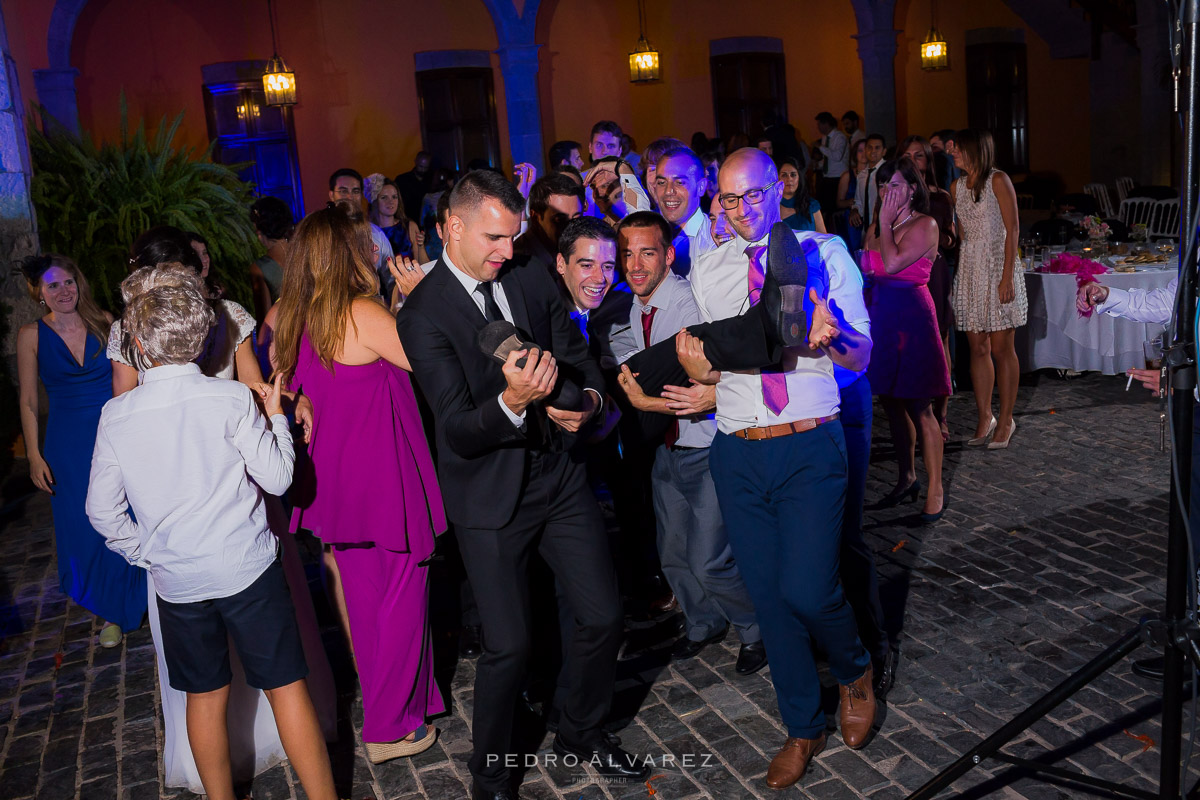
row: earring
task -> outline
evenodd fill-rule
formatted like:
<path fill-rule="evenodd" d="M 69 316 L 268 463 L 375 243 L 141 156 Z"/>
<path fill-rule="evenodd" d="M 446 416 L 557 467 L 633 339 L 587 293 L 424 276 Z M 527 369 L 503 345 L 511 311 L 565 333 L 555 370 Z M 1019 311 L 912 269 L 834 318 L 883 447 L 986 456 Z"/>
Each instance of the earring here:
<path fill-rule="evenodd" d="M 46 304 L 45 300 L 44 299 L 40 299 L 39 302 L 41 306 L 45 306 Z"/>

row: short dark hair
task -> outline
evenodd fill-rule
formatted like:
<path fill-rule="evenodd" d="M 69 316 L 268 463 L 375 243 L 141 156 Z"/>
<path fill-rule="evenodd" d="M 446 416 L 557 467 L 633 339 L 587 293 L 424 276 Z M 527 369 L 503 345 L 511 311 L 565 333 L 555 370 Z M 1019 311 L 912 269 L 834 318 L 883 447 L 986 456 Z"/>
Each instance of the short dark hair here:
<path fill-rule="evenodd" d="M 861 120 L 857 112 L 853 110 L 849 110 L 842 115 L 842 121 L 849 119 L 857 124 Z"/>
<path fill-rule="evenodd" d="M 558 246 L 558 252 L 565 260 L 569 260 L 574 252 L 576 242 L 581 239 L 592 239 L 611 242 L 615 245 L 617 240 L 616 232 L 606 223 L 596 217 L 579 217 L 569 221 L 559 239 Z"/>
<path fill-rule="evenodd" d="M 589 138 L 589 143 L 598 133 L 607 133 L 619 138 L 623 135 L 623 131 L 616 122 L 608 120 L 601 120 L 593 125 Z"/>
<path fill-rule="evenodd" d="M 632 213 L 623 218 L 617 227 L 617 235 L 629 228 L 655 228 L 660 232 L 664 250 L 671 245 L 673 238 L 673 232 L 671 224 L 660 214 L 656 212 L 646 210 Z"/>
<path fill-rule="evenodd" d="M 451 190 L 449 201 L 451 213 L 460 216 L 464 213 L 476 209 L 487 199 L 493 199 L 499 202 L 503 208 L 511 213 L 520 214 L 524 210 L 525 200 L 513 184 L 503 175 L 490 169 L 479 169 L 468 172 Z"/>
<path fill-rule="evenodd" d="M 583 187 L 573 179 L 564 173 L 553 172 L 537 180 L 531 188 L 529 198 L 529 209 L 532 214 L 541 214 L 549 207 L 550 196 L 562 196 L 577 197 L 582 201 L 584 197 Z"/>
<path fill-rule="evenodd" d="M 340 168 L 331 174 L 329 181 L 329 190 L 333 191 L 336 187 L 337 180 L 342 177 L 351 177 L 358 181 L 361 188 L 363 185 L 363 179 L 361 174 L 357 171 L 351 168 Z"/>
<path fill-rule="evenodd" d="M 644 164 L 647 167 L 652 164 L 656 165 L 661 159 L 666 152 L 679 148 L 686 148 L 686 144 L 680 140 L 672 137 L 661 137 L 655 139 L 648 145 L 643 154 Z"/>
<path fill-rule="evenodd" d="M 191 268 L 199 275 L 203 268 L 199 256 L 191 245 L 190 237 L 177 227 L 164 225 L 151 228 L 140 235 L 130 249 L 129 271 L 144 267 L 153 267 L 163 263 L 177 262 Z"/>
<path fill-rule="evenodd" d="M 551 172 L 555 174 L 561 174 L 569 176 L 578 184 L 582 187 L 583 179 L 582 173 L 577 168 L 570 164 L 559 164 L 551 168 Z"/>
<path fill-rule="evenodd" d="M 291 209 L 286 202 L 276 196 L 264 196 L 255 200 L 250 209 L 250 219 L 256 230 L 268 239 L 277 240 L 289 239 L 294 229 L 294 221 Z"/>
<path fill-rule="evenodd" d="M 876 133 L 870 133 L 866 138 L 866 142 L 875 141 L 880 141 L 886 148 L 886 140 L 882 134 Z"/>
<path fill-rule="evenodd" d="M 943 129 L 935 131 L 931 134 L 931 138 L 936 137 L 942 139 L 943 142 L 952 141 L 956 140 L 957 132 L 955 129 Z"/>
<path fill-rule="evenodd" d="M 680 157 L 687 158 L 695 168 L 697 172 L 697 179 L 701 179 L 705 177 L 705 167 L 699 156 L 690 148 L 685 146 L 677 146 L 663 152 L 656 161 L 656 166 L 665 159 L 673 157 Z"/>
<path fill-rule="evenodd" d="M 448 219 L 449 212 L 450 196 L 453 190 L 443 190 L 439 195 L 436 207 L 436 222 L 445 225 Z"/>
<path fill-rule="evenodd" d="M 569 164 L 572 151 L 582 150 L 582 145 L 578 142 L 571 140 L 561 140 L 552 144 L 548 152 L 548 160 L 551 167 L 563 164 Z"/>
<path fill-rule="evenodd" d="M 828 111 L 823 111 L 816 115 L 815 120 L 820 123 L 824 123 L 836 127 L 837 121 L 835 117 Z"/>

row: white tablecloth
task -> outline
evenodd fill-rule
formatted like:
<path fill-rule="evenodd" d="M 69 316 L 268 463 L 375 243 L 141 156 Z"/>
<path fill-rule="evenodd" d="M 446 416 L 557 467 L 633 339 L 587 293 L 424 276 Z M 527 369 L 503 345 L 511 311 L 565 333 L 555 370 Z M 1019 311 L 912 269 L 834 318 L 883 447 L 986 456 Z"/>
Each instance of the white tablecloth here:
<path fill-rule="evenodd" d="M 1105 374 L 1121 374 L 1130 367 L 1144 367 L 1143 343 L 1163 333 L 1163 326 L 1143 324 L 1096 313 L 1089 317 L 1081 317 L 1076 310 L 1075 301 L 1077 287 L 1075 275 L 1069 274 L 1024 273 L 1029 303 L 1028 324 L 1016 332 L 1016 347 L 1023 372 L 1046 368 L 1072 369 L 1078 371 L 1099 371 Z M 1147 289 L 1165 287 L 1176 273 L 1172 265 L 1165 269 L 1131 273 L 1111 273 L 1096 277 L 1101 284 L 1124 289 L 1138 288 Z"/>

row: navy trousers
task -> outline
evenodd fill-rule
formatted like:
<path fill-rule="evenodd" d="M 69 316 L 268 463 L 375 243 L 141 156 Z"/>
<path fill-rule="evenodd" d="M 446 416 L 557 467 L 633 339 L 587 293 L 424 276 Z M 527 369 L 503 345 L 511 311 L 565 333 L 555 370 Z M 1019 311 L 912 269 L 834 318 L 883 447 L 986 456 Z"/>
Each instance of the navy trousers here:
<path fill-rule="evenodd" d="M 871 660 L 859 639 L 854 614 L 845 597 L 839 577 L 839 557 L 843 516 L 847 490 L 847 451 L 841 423 L 836 420 L 806 432 L 755 442 L 719 432 L 710 450 L 710 465 L 733 553 L 756 610 L 781 713 L 790 737 L 817 738 L 825 729 L 819 680 L 813 653 L 814 644 L 826 652 L 833 677 L 844 686 L 861 677 Z"/>
<path fill-rule="evenodd" d="M 840 573 L 846 598 L 853 610 L 860 638 L 877 667 L 882 666 L 889 649 L 880 599 L 878 577 L 874 554 L 863 538 L 862 514 L 869 463 L 872 432 L 872 397 L 869 382 L 865 375 L 841 390 L 840 418 L 845 436 L 848 466 L 848 481 L 842 533 Z"/>

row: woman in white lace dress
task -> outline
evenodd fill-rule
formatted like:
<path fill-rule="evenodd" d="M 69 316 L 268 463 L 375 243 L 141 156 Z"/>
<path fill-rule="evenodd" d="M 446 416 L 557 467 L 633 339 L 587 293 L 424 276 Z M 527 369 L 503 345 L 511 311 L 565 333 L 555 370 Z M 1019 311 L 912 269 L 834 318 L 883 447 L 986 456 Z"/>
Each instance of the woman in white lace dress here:
<path fill-rule="evenodd" d="M 289 520 L 278 497 L 265 496 L 269 523 L 280 539 L 282 556 L 309 667 L 308 686 L 326 740 L 336 739 L 336 691 L 332 673 L 321 639 L 302 563 L 293 537 L 288 531 Z M 229 737 L 234 779 L 243 782 L 287 758 L 265 693 L 248 686 L 235 652 L 231 649 L 233 676 L 229 705 Z M 256 320 L 240 305 L 228 300 L 213 301 L 218 320 L 197 363 L 207 376 L 239 380 L 253 388 L 264 381 L 249 339 Z M 204 793 L 189 743 L 186 725 L 186 694 L 169 687 L 161 646 L 161 632 L 154 589 L 150 584 L 149 620 L 158 659 L 159 682 L 164 722 L 164 787 L 185 787 L 194 793 Z M 199 263 L 186 238 L 176 239 L 184 234 L 170 227 L 150 230 L 135 243 L 131 269 L 137 270 L 121 284 L 125 301 L 152 286 L 194 278 L 200 288 Z M 140 352 L 126 340 L 119 317 L 111 328 L 107 352 L 113 363 L 114 397 L 137 386 L 142 371 L 149 365 L 140 364 Z M 189 269 L 159 269 L 169 262 L 178 262 Z"/>
<path fill-rule="evenodd" d="M 994 144 L 988 131 L 965 130 L 958 133 L 952 155 L 956 164 L 965 174 L 951 186 L 961 244 L 959 265 L 953 288 L 953 306 L 957 326 L 966 333 L 970 344 L 971 373 L 978 414 L 976 431 L 967 444 L 995 449 L 1007 448 L 1016 427 L 1013 417 L 1019 382 L 1019 366 L 1014 343 L 1015 329 L 1026 324 L 1028 306 L 1024 278 L 1018 269 L 1019 221 L 1015 190 L 1007 174 L 994 168 Z M 999 389 L 999 417 L 992 415 L 992 394 L 995 384 Z"/>

